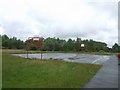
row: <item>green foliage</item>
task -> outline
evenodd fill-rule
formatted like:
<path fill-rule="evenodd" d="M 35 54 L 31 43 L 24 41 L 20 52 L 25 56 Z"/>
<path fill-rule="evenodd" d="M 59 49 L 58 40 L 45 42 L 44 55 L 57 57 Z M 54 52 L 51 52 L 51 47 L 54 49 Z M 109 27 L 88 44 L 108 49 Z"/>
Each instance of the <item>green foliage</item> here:
<path fill-rule="evenodd" d="M 80 51 L 80 48 L 81 38 L 77 38 L 77 39 L 75 43 L 75 51 Z"/>
<path fill-rule="evenodd" d="M 2 36 L 0 34 L 0 49 L 2 49 Z"/>
<path fill-rule="evenodd" d="M 43 50 L 46 51 L 75 51 L 80 52 L 78 51 L 91 52 L 101 52 L 99 51 L 108 52 L 120 52 L 120 46 L 116 43 L 114 44 L 112 48 L 107 47 L 107 44 L 103 42 L 93 41 L 95 40 L 89 39 L 91 40 L 85 39 L 87 40 L 80 40 L 82 39 L 77 37 L 76 40 L 73 40 L 69 38 L 68 40 L 58 39 L 60 38 L 54 38 L 56 37 L 52 38 L 48 37 L 49 38 L 44 39 L 43 44 Z M 27 47 L 27 43 L 26 41 L 24 42 L 19 39 L 15 38 L 17 37 L 10 38 L 6 35 L 2 35 L 1 37 L 0 35 L 0 39 L 2 36 L 2 48 L 13 49 L 26 49 Z M 84 50 L 83 50 L 80 48 L 81 44 L 84 44 L 85 46 Z M 39 50 L 33 47 L 33 48 L 30 49 L 32 50 Z"/>
<path fill-rule="evenodd" d="M 98 51 L 101 53 L 104 53 L 104 51 L 102 50 Z"/>
<path fill-rule="evenodd" d="M 15 38 L 17 37 L 10 38 L 6 35 L 3 35 L 2 38 L 2 48 L 9 49 L 23 49 L 25 45 L 24 46 L 24 42 L 19 39 Z"/>
<path fill-rule="evenodd" d="M 115 52 L 120 52 L 120 47 L 116 42 L 112 47 L 112 51 Z"/>

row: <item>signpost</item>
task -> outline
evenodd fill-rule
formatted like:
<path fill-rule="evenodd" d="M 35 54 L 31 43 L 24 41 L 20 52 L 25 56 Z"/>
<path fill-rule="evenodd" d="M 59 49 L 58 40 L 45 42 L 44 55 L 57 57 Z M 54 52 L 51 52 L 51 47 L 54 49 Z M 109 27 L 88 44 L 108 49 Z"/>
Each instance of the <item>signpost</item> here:
<path fill-rule="evenodd" d="M 80 44 L 82 45 L 80 46 L 84 48 L 84 44 Z"/>
<path fill-rule="evenodd" d="M 42 52 L 43 42 L 43 38 L 41 37 L 28 37 L 27 44 L 27 59 L 28 57 L 28 50 L 33 47 L 40 49 L 41 49 L 41 60 L 42 58 Z"/>
<path fill-rule="evenodd" d="M 81 47 L 81 51 L 83 51 L 85 49 L 85 45 L 83 44 L 81 44 L 80 49 Z"/>

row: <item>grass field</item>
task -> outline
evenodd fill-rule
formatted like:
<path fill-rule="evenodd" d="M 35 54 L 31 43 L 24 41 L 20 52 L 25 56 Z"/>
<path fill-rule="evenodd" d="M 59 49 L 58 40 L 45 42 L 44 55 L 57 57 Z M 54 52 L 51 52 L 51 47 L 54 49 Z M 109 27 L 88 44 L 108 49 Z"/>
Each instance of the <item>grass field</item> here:
<path fill-rule="evenodd" d="M 51 60 L 46 61 L 44 60 L 35 60 L 31 59 L 31 60 L 14 56 L 11 56 L 13 55 L 3 53 L 2 56 L 3 61 L 2 62 L 3 66 L 2 70 L 2 75 L 3 83 L 2 81 L 3 88 L 78 88 L 82 87 L 94 76 L 101 66 L 99 65 L 85 64 L 66 62 L 58 60 L 57 61 L 53 60 L 49 61 Z"/>

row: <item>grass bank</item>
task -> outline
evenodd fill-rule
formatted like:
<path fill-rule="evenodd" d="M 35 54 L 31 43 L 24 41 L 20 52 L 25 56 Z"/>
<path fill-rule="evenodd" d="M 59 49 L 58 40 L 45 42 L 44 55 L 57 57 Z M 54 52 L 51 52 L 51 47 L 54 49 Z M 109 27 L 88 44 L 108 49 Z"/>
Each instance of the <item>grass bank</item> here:
<path fill-rule="evenodd" d="M 3 52 L 2 56 L 3 62 L 2 60 L 3 66 L 2 76 L 3 82 L 2 81 L 3 88 L 45 88 L 78 88 L 82 87 L 94 76 L 101 66 L 99 65 L 85 64 L 66 62 L 58 60 L 47 60 L 49 61 L 41 60 L 36 60 L 32 59 L 32 60 L 27 59 L 14 56 L 13 56 L 9 54 L 4 54 Z"/>
<path fill-rule="evenodd" d="M 106 52 L 82 52 L 68 51 L 42 51 L 44 53 L 71 53 L 82 54 L 86 54 L 99 55 L 117 55 L 119 53 Z M 10 49 L 3 49 L 2 52 L 5 53 L 10 53 L 19 54 L 23 54 L 27 53 L 26 50 L 22 49 L 23 50 Z M 33 51 L 29 51 L 30 54 L 41 53 L 41 51 Z"/>

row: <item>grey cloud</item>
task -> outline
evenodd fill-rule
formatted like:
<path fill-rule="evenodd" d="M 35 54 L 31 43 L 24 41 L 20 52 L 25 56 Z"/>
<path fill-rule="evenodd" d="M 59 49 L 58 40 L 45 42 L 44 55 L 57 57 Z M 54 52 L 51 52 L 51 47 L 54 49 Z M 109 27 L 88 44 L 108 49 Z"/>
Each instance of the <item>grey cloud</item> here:
<path fill-rule="evenodd" d="M 118 13 L 117 15 L 118 11 L 118 2 L 94 2 L 96 1 L 92 2 L 93 1 L 89 2 L 91 1 L 87 2 L 88 4 L 89 5 L 95 9 L 96 9 L 100 12 L 107 12 L 110 13 L 111 17 L 113 17 L 117 19 Z M 101 13 L 101 14 L 102 14 L 103 13 Z"/>
<path fill-rule="evenodd" d="M 52 17 L 49 16 L 44 13 L 33 10 L 29 10 L 28 13 L 29 17 L 30 17 L 38 22 L 44 24 L 42 25 L 46 25 L 52 22 L 53 22 L 53 21 Z"/>
<path fill-rule="evenodd" d="M 92 37 L 97 35 L 99 32 L 95 29 L 93 29 L 89 27 L 81 27 L 81 28 L 77 26 L 78 27 L 74 27 L 73 25 L 73 27 L 67 30 L 63 28 L 59 28 L 58 26 L 57 31 L 55 34 L 55 36 L 61 37 L 62 38 L 66 38 L 71 37 L 69 38 L 80 37 L 91 37 L 92 35 Z"/>
<path fill-rule="evenodd" d="M 4 21 L 4 23 L 2 23 L 2 26 L 4 30 L 3 32 L 9 36 L 11 37 L 15 36 L 22 39 L 23 40 L 27 39 L 27 35 L 28 37 L 32 32 L 29 27 L 30 26 L 26 26 L 24 23 L 13 21 L 14 22 L 10 22 Z"/>
<path fill-rule="evenodd" d="M 91 20 L 91 21 L 86 22 L 85 26 L 84 24 L 83 26 L 82 23 L 73 24 L 75 23 L 70 24 L 66 23 L 62 22 L 64 23 L 59 22 L 59 20 L 54 17 L 47 15 L 46 14 L 41 12 L 38 9 L 37 11 L 35 10 L 29 9 L 27 13 L 27 15 L 28 19 L 21 22 L 22 21 L 7 21 L 0 17 L 0 22 L 4 29 L 4 33 L 9 35 L 12 36 L 16 36 L 21 39 L 25 40 L 27 37 L 32 36 L 33 36 L 34 32 L 38 31 L 37 32 L 38 34 L 44 37 L 49 37 L 53 36 L 63 38 L 74 38 L 78 37 L 91 39 L 89 38 L 91 38 L 95 40 L 106 40 L 104 41 L 110 44 L 110 45 L 117 41 L 117 37 L 114 37 L 117 35 L 110 35 L 113 34 L 114 30 L 111 29 L 113 28 L 107 28 L 104 22 L 98 23 L 100 22 L 95 20 L 97 19 L 93 17 Z M 87 4 L 97 11 L 99 11 L 100 16 L 101 15 L 105 12 L 109 14 L 110 14 L 110 18 L 117 20 L 117 11 L 116 7 L 117 7 L 116 3 L 103 3 L 91 2 L 87 2 Z M 28 22 L 23 22 L 26 21 Z M 31 26 L 32 25 L 34 26 Z M 115 31 L 116 33 L 116 30 Z"/>
<path fill-rule="evenodd" d="M 118 42 L 120 46 L 120 1 L 118 4 Z"/>

